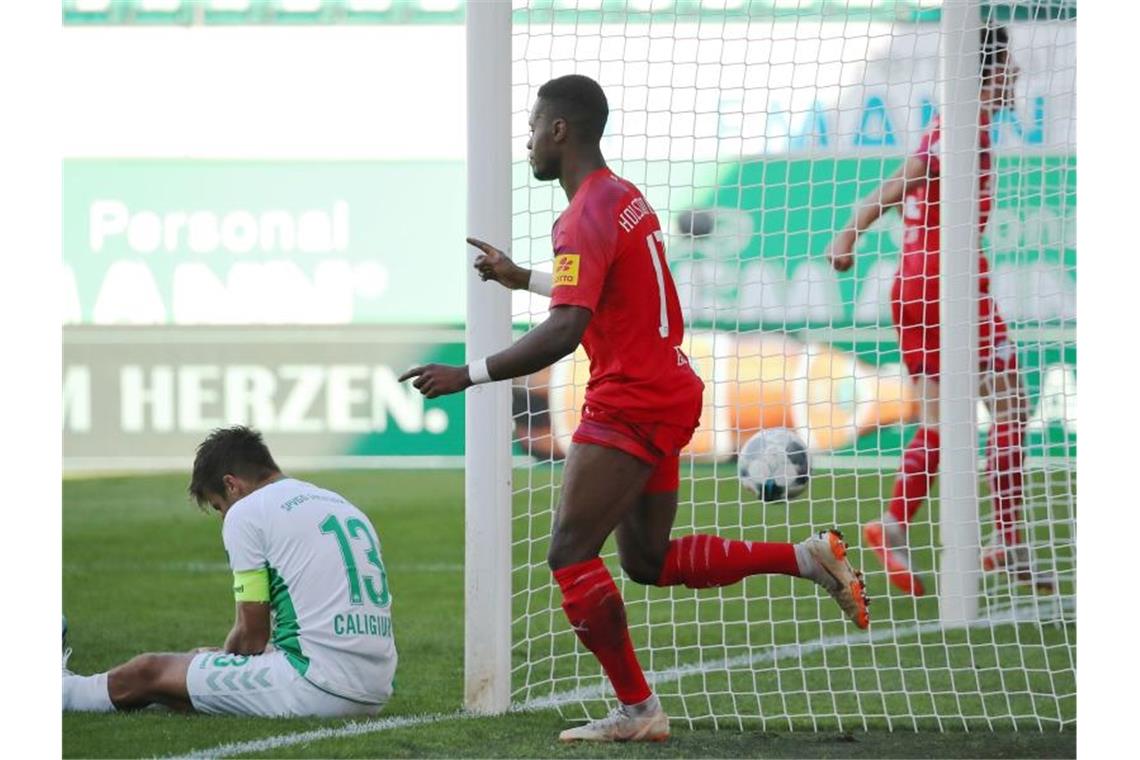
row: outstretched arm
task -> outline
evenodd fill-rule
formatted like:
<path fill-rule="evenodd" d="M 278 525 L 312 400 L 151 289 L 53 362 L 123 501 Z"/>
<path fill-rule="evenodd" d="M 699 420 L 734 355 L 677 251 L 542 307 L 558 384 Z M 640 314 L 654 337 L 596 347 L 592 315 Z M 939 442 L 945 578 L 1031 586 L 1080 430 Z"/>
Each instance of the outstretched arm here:
<path fill-rule="evenodd" d="M 898 171 L 884 182 L 872 193 L 860 201 L 850 221 L 831 243 L 825 253 L 834 268 L 839 271 L 847 271 L 854 262 L 853 250 L 859 236 L 887 211 L 900 205 L 909 189 L 930 179 L 927 162 L 918 156 L 910 156 Z"/>
<path fill-rule="evenodd" d="M 413 386 L 429 399 L 461 391 L 478 382 L 508 379 L 528 375 L 550 365 L 573 351 L 579 344 L 592 315 L 591 310 L 581 307 L 564 305 L 552 307 L 546 321 L 530 331 L 508 348 L 470 365 L 460 366 L 432 364 L 412 368 L 400 377 L 400 382 L 414 378 Z"/>

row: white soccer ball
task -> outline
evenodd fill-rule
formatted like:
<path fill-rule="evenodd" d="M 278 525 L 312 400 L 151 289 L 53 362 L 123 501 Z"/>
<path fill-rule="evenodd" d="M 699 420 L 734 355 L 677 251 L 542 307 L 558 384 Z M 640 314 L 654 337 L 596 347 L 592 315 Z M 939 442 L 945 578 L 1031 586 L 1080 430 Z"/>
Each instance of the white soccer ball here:
<path fill-rule="evenodd" d="M 803 440 L 792 430 L 784 428 L 773 428 L 759 431 L 746 442 L 739 452 L 738 461 L 739 476 L 742 487 L 763 501 L 768 502 L 795 498 L 806 489 L 810 475 L 810 461 L 807 447 Z"/>

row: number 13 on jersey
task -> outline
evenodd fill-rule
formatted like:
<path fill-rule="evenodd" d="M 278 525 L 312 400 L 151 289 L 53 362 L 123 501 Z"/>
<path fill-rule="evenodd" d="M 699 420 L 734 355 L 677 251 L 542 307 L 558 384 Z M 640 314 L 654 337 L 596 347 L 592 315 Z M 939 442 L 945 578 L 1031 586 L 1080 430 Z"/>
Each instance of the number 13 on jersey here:
<path fill-rule="evenodd" d="M 349 518 L 343 526 L 336 515 L 328 515 L 320 524 L 321 533 L 335 535 L 344 563 L 350 591 L 350 604 L 355 605 L 363 605 L 362 586 L 372 604 L 379 607 L 387 607 L 391 601 L 385 569 L 380 558 L 377 542 L 365 522 L 357 518 Z M 378 589 L 376 575 L 359 573 L 349 538 L 359 539 L 368 542 L 365 554 L 366 559 L 378 572 Z"/>

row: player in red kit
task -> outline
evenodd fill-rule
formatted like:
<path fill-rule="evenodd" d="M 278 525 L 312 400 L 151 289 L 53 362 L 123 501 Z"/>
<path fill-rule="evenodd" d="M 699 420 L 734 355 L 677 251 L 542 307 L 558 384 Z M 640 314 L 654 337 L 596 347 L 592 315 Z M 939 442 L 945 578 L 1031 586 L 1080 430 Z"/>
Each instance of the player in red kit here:
<path fill-rule="evenodd" d="M 889 581 L 902 591 L 919 596 L 925 593 L 921 578 L 911 571 L 906 540 L 907 526 L 924 501 L 936 475 L 940 457 L 938 425 L 940 319 L 939 280 L 940 123 L 936 118 L 917 149 L 894 176 L 860 203 L 852 220 L 831 244 L 827 254 L 836 270 L 845 271 L 853 265 L 853 250 L 858 236 L 887 210 L 901 205 L 904 223 L 903 253 L 892 291 L 892 313 L 903 360 L 919 392 L 922 422 L 905 450 L 888 510 L 880 520 L 864 525 L 864 540 L 886 567 Z M 1018 581 L 1051 590 L 1053 581 L 1034 570 L 1021 522 L 1026 401 L 1018 373 L 1016 348 L 989 292 L 988 263 L 983 253 L 979 262 L 979 361 L 982 374 L 980 392 L 993 420 L 988 442 L 987 467 L 993 504 L 994 540 L 982 553 L 985 570 L 1007 569 Z M 1007 29 L 988 25 L 981 30 L 982 62 L 979 123 L 979 237 L 984 230 L 993 202 L 992 159 L 989 130 L 992 114 L 1014 104 L 1014 87 L 1019 70 L 1009 55 Z"/>
<path fill-rule="evenodd" d="M 646 585 L 704 588 L 733 584 L 751 574 L 778 573 L 811 579 L 825 588 L 860 628 L 868 625 L 865 591 L 861 579 L 846 558 L 846 548 L 836 531 L 824 531 L 797 544 L 734 541 L 707 534 L 670 539 L 678 501 L 679 453 L 691 437 L 700 419 L 703 385 L 682 350 L 682 312 L 667 263 L 659 218 L 636 187 L 609 171 L 599 148 L 609 109 L 603 91 L 593 79 L 571 74 L 543 84 L 530 117 L 530 159 L 536 179 L 560 181 L 570 203 L 553 227 L 554 265 L 552 274 L 523 269 L 486 242 L 469 239 L 481 252 L 474 262 L 483 279 L 551 296 L 549 317 L 506 350 L 465 366 L 429 365 L 404 373 L 428 398 L 460 391 L 475 383 L 526 376 L 573 352 L 581 342 L 590 358 L 590 373 L 581 420 L 568 455 L 547 560 L 563 596 L 562 606 L 578 638 L 598 658 L 621 703 L 607 718 L 561 732 L 562 741 L 661 741 L 669 736 L 668 719 L 646 680 L 631 643 L 622 598 L 599 553 L 607 537 L 615 531 L 621 564 L 629 578 Z"/>

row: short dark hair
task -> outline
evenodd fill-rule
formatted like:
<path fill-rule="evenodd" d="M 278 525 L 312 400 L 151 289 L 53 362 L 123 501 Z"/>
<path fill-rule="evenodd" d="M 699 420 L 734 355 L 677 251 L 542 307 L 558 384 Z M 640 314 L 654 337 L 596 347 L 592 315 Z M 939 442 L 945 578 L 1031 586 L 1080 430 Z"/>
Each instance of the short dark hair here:
<path fill-rule="evenodd" d="M 983 76 L 990 74 L 996 70 L 998 66 L 1005 63 L 1008 58 L 1009 35 L 1007 26 L 987 23 L 980 30 L 981 56 L 981 69 Z"/>
<path fill-rule="evenodd" d="M 259 480 L 272 476 L 280 471 L 258 431 L 241 425 L 213 430 L 197 449 L 188 492 L 200 507 L 208 503 L 207 494 L 224 495 L 225 491 L 223 479 L 226 474 Z"/>
<path fill-rule="evenodd" d="M 607 99 L 601 87 L 595 80 L 583 75 L 572 74 L 550 80 L 539 88 L 538 97 L 550 103 L 555 110 L 555 114 L 578 127 L 581 131 L 581 136 L 587 140 L 597 142 L 603 135 L 609 112 Z"/>

